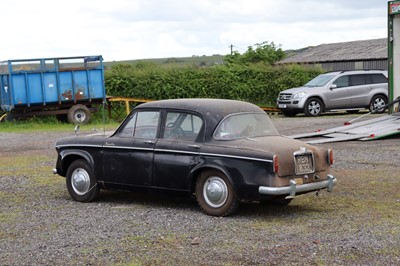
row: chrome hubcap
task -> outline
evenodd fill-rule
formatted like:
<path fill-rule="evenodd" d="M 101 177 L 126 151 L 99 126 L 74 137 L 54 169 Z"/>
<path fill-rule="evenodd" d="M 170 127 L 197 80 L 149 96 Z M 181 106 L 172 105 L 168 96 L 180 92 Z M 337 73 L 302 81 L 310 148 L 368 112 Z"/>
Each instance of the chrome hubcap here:
<path fill-rule="evenodd" d="M 381 98 L 377 98 L 377 100 L 376 98 L 373 104 L 373 109 L 375 110 L 385 105 L 385 101 Z"/>
<path fill-rule="evenodd" d="M 228 189 L 226 184 L 222 178 L 218 177 L 210 177 L 206 182 L 203 189 L 203 194 L 204 198 L 208 205 L 209 205 L 214 208 L 217 208 L 223 206 L 223 205 L 226 201 L 228 197 Z"/>
<path fill-rule="evenodd" d="M 72 174 L 71 183 L 73 189 L 75 193 L 79 195 L 83 195 L 87 193 L 89 191 L 90 185 L 90 177 L 86 170 L 82 168 L 76 168 Z"/>
<path fill-rule="evenodd" d="M 86 119 L 86 115 L 84 111 L 81 111 L 79 110 L 75 112 L 74 115 L 76 121 L 81 122 L 85 120 Z"/>
<path fill-rule="evenodd" d="M 320 113 L 321 109 L 321 107 L 318 102 L 313 101 L 309 104 L 308 108 L 310 113 L 314 115 Z"/>

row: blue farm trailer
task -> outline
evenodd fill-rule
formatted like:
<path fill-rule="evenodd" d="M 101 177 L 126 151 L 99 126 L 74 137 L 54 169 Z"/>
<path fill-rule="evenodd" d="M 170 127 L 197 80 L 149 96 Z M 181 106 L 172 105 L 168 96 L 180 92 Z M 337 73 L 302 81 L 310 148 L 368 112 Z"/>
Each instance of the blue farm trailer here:
<path fill-rule="evenodd" d="M 4 117 L 11 119 L 29 116 L 54 115 L 61 121 L 68 121 L 72 123 L 86 123 L 90 120 L 91 112 L 96 110 L 95 106 L 104 102 L 106 98 L 104 79 L 104 74 L 103 59 L 101 55 L 93 56 L 68 57 L 10 60 L 0 62 L 0 95 L 1 109 Z"/>

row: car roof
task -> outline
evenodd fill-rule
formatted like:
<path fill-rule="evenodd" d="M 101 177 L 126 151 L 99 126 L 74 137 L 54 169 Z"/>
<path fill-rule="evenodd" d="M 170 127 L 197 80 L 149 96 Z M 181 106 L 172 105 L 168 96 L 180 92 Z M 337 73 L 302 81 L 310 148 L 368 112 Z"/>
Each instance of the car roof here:
<path fill-rule="evenodd" d="M 145 103 L 138 106 L 137 108 L 153 108 L 174 109 L 185 110 L 197 112 L 205 115 L 211 111 L 215 115 L 224 117 L 229 114 L 240 112 L 264 112 L 261 108 L 251 103 L 241 101 L 225 99 L 198 98 L 197 98 L 190 98 L 186 99 L 174 99 L 154 101 Z"/>
<path fill-rule="evenodd" d="M 373 69 L 369 70 L 351 70 L 335 71 L 327 72 L 322 75 L 331 75 L 348 74 L 366 74 L 371 73 L 375 74 L 378 73 L 382 73 L 384 74 L 388 72 L 385 70 L 376 70 L 378 69 L 372 70 Z"/>
<path fill-rule="evenodd" d="M 190 98 L 186 99 L 177 99 L 163 100 L 144 103 L 135 108 L 134 110 L 151 109 L 156 108 L 178 110 L 183 110 L 187 111 L 196 112 L 202 115 L 207 121 L 206 126 L 206 131 L 208 135 L 213 131 L 222 118 L 230 114 L 238 113 L 242 112 L 255 113 L 253 112 L 266 113 L 261 108 L 254 104 L 242 101 L 223 99 L 197 98 Z"/>

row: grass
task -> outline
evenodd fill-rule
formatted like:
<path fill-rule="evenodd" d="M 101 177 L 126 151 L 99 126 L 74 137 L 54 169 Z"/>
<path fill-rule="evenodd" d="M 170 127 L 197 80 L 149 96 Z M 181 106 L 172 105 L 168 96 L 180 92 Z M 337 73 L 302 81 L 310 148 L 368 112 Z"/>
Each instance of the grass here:
<path fill-rule="evenodd" d="M 0 123 L 0 132 L 15 133 L 28 133 L 44 131 L 48 132 L 67 131 L 71 131 L 74 129 L 75 125 L 68 123 L 63 123 L 57 120 L 53 117 L 34 117 L 25 120 L 15 121 L 8 121 Z M 99 129 L 114 130 L 118 127 L 119 123 L 111 120 L 107 120 L 104 124 L 101 119 L 94 119 L 93 121 L 85 125 L 81 125 L 80 127 L 82 131 L 90 131 L 95 128 L 95 129 Z"/>

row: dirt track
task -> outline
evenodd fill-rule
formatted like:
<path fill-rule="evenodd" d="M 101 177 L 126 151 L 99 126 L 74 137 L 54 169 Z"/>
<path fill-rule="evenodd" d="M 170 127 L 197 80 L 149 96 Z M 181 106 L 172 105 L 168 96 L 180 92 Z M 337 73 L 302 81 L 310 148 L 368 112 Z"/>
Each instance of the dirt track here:
<path fill-rule="evenodd" d="M 57 138 L 72 134 L 72 127 L 70 132 L 57 133 L 43 132 L 30 134 L 0 133 L 0 265 L 110 265 L 121 264 L 144 265 L 400 265 L 400 177 L 400 137 L 370 142 L 354 141 L 322 145 L 335 149 L 335 162 L 332 173 L 338 178 L 338 184 L 333 193 L 323 193 L 318 197 L 313 194 L 298 197 L 286 208 L 256 204 L 243 204 L 232 217 L 217 218 L 204 215 L 192 199 L 119 192 L 103 192 L 96 202 L 83 204 L 72 201 L 66 191 L 64 178 L 52 175 L 56 155 L 53 145 Z M 285 118 L 275 115 L 273 119 L 280 132 L 286 135 L 313 131 L 342 125 L 351 116 L 326 116 L 318 118 Z"/>

